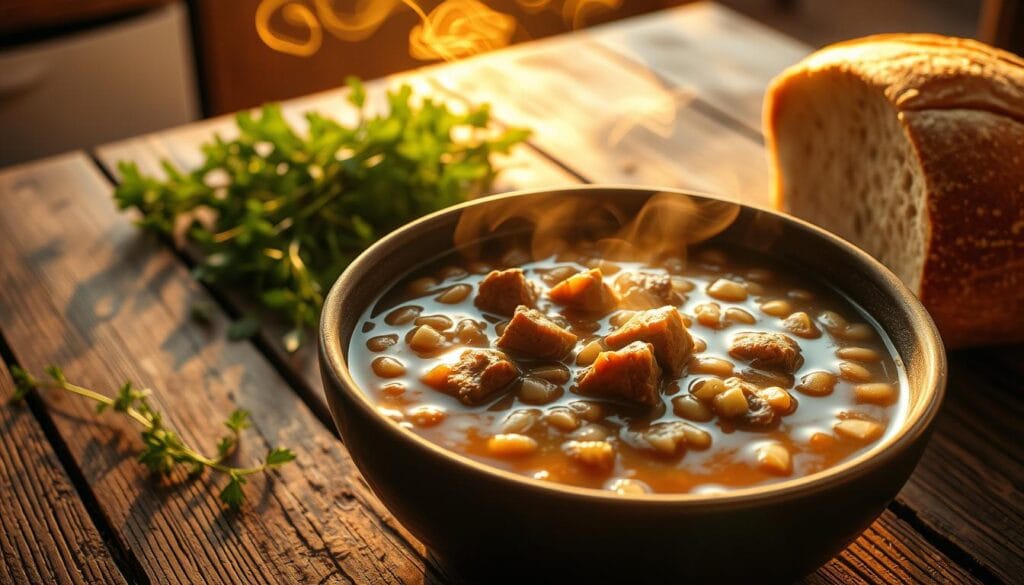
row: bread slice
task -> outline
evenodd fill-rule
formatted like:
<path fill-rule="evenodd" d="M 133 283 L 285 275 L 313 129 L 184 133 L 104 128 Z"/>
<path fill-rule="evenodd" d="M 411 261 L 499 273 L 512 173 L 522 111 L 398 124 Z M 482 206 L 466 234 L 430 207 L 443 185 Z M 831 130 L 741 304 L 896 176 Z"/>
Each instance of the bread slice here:
<path fill-rule="evenodd" d="M 1024 59 L 974 41 L 922 34 L 879 35 L 826 47 L 779 75 L 769 87 L 764 107 L 764 128 L 770 159 L 776 175 L 775 205 L 821 226 L 857 244 L 892 269 L 921 299 L 937 323 L 948 348 L 1024 340 Z"/>

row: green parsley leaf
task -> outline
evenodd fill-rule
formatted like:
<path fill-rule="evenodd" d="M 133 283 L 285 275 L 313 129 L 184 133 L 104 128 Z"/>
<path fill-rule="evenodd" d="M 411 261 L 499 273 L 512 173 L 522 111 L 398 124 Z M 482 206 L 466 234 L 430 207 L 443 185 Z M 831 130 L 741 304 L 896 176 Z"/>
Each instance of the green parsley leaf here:
<path fill-rule="evenodd" d="M 350 76 L 346 78 L 346 84 L 350 90 L 349 99 L 352 104 L 359 108 L 362 108 L 365 102 L 366 96 L 365 90 L 360 80 L 354 76 Z"/>
<path fill-rule="evenodd" d="M 289 323 L 293 332 L 317 325 L 325 293 L 349 263 L 367 246 L 404 223 L 482 193 L 498 173 L 491 160 L 493 153 L 505 153 L 528 137 L 528 130 L 514 128 L 497 131 L 486 105 L 459 114 L 431 98 L 415 99 L 408 84 L 386 94 L 387 112 L 375 114 L 368 112 L 366 90 L 356 78 L 349 78 L 349 101 L 359 109 L 359 118 L 351 126 L 316 112 L 306 114 L 307 129 L 301 133 L 290 125 L 278 104 L 268 104 L 255 113 L 243 112 L 236 115 L 237 137 L 229 140 L 217 136 L 202 146 L 203 164 L 188 172 L 164 162 L 165 177 L 161 179 L 143 174 L 134 163 L 119 163 L 121 182 L 113 195 L 118 206 L 141 210 L 140 227 L 184 240 L 202 256 L 193 273 L 201 280 L 241 288 Z M 227 331 L 231 339 L 249 338 L 259 325 L 245 318 L 232 324 Z M 290 333 L 284 344 L 292 351 L 302 342 L 302 335 Z"/>
<path fill-rule="evenodd" d="M 250 414 L 248 410 L 239 408 L 232 412 L 225 421 L 225 425 L 236 434 L 251 427 Z"/>
<path fill-rule="evenodd" d="M 237 444 L 237 441 L 234 436 L 230 435 L 223 437 L 217 444 L 218 459 L 222 460 L 228 456 L 235 448 Z"/>
<path fill-rule="evenodd" d="M 290 449 L 284 448 L 273 448 L 268 453 L 265 460 L 265 464 L 269 467 L 276 467 L 294 460 L 296 456 Z"/>
<path fill-rule="evenodd" d="M 114 400 L 113 409 L 119 412 L 126 412 L 131 408 L 135 407 L 137 402 L 144 400 L 148 394 L 147 390 L 136 389 L 130 381 L 126 381 L 120 388 Z"/>
<path fill-rule="evenodd" d="M 247 481 L 246 477 L 236 474 L 231 474 L 229 482 L 222 490 L 219 495 L 220 500 L 230 508 L 236 510 L 241 507 L 244 500 L 244 492 L 242 487 Z"/>
<path fill-rule="evenodd" d="M 17 402 L 22 400 L 38 386 L 38 381 L 22 368 L 12 364 L 9 368 L 15 383 L 15 389 L 10 402 Z"/>
<path fill-rule="evenodd" d="M 45 373 L 56 382 L 62 384 L 67 382 L 66 378 L 61 368 L 51 365 L 44 368 Z"/>

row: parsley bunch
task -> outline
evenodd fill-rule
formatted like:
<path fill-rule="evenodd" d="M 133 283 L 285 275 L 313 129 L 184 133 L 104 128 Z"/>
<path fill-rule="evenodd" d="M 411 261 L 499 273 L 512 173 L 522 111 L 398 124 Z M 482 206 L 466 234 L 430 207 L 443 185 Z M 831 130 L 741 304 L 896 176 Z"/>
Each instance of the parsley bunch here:
<path fill-rule="evenodd" d="M 184 235 L 203 255 L 196 274 L 207 281 L 241 285 L 256 292 L 263 305 L 286 316 L 293 327 L 283 341 L 289 352 L 300 346 L 303 328 L 316 325 L 327 288 L 365 247 L 405 222 L 480 194 L 498 173 L 490 161 L 492 153 L 505 153 L 528 136 L 526 129 L 511 129 L 499 133 L 492 127 L 487 105 L 459 115 L 429 98 L 415 105 L 409 85 L 387 94 L 388 114 L 371 116 L 365 112 L 366 93 L 358 80 L 349 78 L 349 101 L 361 111 L 359 121 L 351 128 L 319 113 L 307 113 L 308 132 L 302 136 L 286 122 L 278 105 L 265 105 L 257 116 L 244 112 L 235 117 L 240 134 L 234 141 L 216 137 L 202 148 L 206 161 L 192 172 L 183 172 L 164 160 L 165 180 L 143 175 L 133 162 L 119 163 L 122 180 L 113 197 L 121 208 L 135 207 L 142 211 L 141 226 L 165 235 Z"/>
<path fill-rule="evenodd" d="M 185 466 L 191 475 L 200 473 L 206 468 L 229 476 L 228 482 L 219 494 L 221 501 L 233 510 L 239 508 L 244 500 L 243 486 L 248 476 L 281 466 L 295 459 L 295 454 L 287 448 L 271 448 L 262 462 L 252 467 L 235 467 L 224 463 L 237 449 L 241 432 L 250 427 L 249 412 L 238 408 L 223 422 L 229 431 L 218 443 L 216 457 L 209 457 L 186 445 L 177 433 L 165 425 L 162 415 L 151 407 L 147 399 L 149 391 L 137 388 L 130 382 L 126 382 L 113 398 L 69 382 L 60 368 L 53 366 L 46 368 L 47 379 L 38 379 L 19 367 L 12 365 L 11 370 L 17 387 L 12 401 L 21 401 L 31 392 L 45 389 L 66 391 L 95 401 L 97 413 L 101 413 L 110 408 L 131 418 L 142 427 L 141 435 L 144 447 L 137 459 L 153 472 L 162 476 L 170 474 L 179 464 Z"/>

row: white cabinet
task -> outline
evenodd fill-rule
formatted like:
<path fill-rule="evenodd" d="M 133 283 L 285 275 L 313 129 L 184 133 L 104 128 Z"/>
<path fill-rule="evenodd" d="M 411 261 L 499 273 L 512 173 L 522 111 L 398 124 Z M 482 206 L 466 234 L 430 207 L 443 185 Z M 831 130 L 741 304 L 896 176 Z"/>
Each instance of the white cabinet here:
<path fill-rule="evenodd" d="M 183 2 L 177 2 L 99 27 L 30 45 L 22 45 L 0 50 L 0 167 L 77 148 L 88 148 L 104 142 L 189 122 L 200 114 L 186 9 Z"/>

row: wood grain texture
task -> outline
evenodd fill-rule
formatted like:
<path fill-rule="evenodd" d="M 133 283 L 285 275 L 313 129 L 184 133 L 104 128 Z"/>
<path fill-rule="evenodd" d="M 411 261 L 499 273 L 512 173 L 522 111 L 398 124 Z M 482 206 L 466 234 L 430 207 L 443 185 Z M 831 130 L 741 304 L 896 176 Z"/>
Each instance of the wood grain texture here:
<path fill-rule="evenodd" d="M 913 510 L 919 520 L 963 550 L 993 575 L 1008 583 L 1018 582 L 1024 573 L 1024 456 L 1021 452 L 1024 436 L 1020 421 L 1024 420 L 1024 366 L 1014 372 L 1013 367 L 1000 363 L 991 349 L 950 353 L 949 384 L 946 401 L 937 421 L 931 443 L 916 471 L 898 499 Z M 1023 366 L 1019 345 L 1012 354 Z"/>
<path fill-rule="evenodd" d="M 70 395 L 46 394 L 42 400 L 123 548 L 131 551 L 151 580 L 158 583 L 307 582 L 418 583 L 428 579 L 421 548 L 391 517 L 365 486 L 343 447 L 294 394 L 250 343 L 225 343 L 226 318 L 216 310 L 208 327 L 199 326 L 188 318 L 191 304 L 210 301 L 175 256 L 139 231 L 127 217 L 114 209 L 108 184 L 86 156 L 73 154 L 0 172 L 0 202 L 19 213 L 0 213 L 0 324 L 17 360 L 34 372 L 51 363 L 60 363 L 72 380 L 110 393 L 128 378 L 153 389 L 153 403 L 186 441 L 212 453 L 225 415 L 238 406 L 252 411 L 253 428 L 245 432 L 237 461 L 244 464 L 260 458 L 271 445 L 286 444 L 298 454 L 296 463 L 250 481 L 248 509 L 242 515 L 225 512 L 215 496 L 224 479 L 208 475 L 189 480 L 182 472 L 163 482 L 148 476 L 132 456 L 139 450 L 138 429 L 114 412 L 97 417 L 93 405 Z"/>
<path fill-rule="evenodd" d="M 24 585 L 46 583 L 58 584 L 125 583 L 124 579 L 99 531 L 89 515 L 39 423 L 26 404 L 8 404 L 15 388 L 6 368 L 0 366 L 0 582 Z"/>
<path fill-rule="evenodd" d="M 578 32 L 423 72 L 441 86 L 474 103 L 490 103 L 497 118 L 507 123 L 534 128 L 533 144 L 592 182 L 689 188 L 760 205 L 768 203 L 769 179 L 765 154 L 757 140 L 739 133 L 733 124 L 709 115 L 700 105 L 698 88 L 674 87 L 652 72 L 609 55 L 608 49 L 596 44 L 586 33 Z"/>
<path fill-rule="evenodd" d="M 760 134 L 762 101 L 766 87 L 773 77 L 811 52 L 810 47 L 768 28 L 721 5 L 711 2 L 699 2 L 694 4 L 593 29 L 590 33 L 594 41 L 634 63 L 655 72 L 673 86 L 695 92 L 718 111 L 742 124 L 752 132 Z"/>
<path fill-rule="evenodd" d="M 849 547 L 814 574 L 803 580 L 807 584 L 896 583 L 915 583 L 958 584 L 981 583 L 979 579 L 934 548 L 930 542 L 913 528 L 890 511 L 886 512 Z"/>

